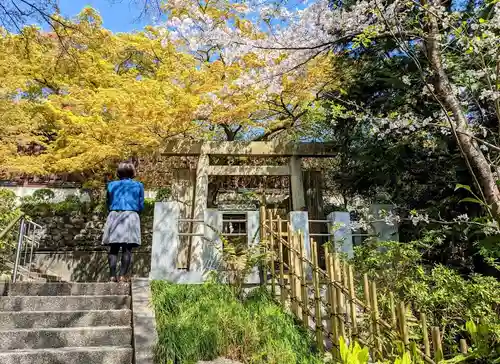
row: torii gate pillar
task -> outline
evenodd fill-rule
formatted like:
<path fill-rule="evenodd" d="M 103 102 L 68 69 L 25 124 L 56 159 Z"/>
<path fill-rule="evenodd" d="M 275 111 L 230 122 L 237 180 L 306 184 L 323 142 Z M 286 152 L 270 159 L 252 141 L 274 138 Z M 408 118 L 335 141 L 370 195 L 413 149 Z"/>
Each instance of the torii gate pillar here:
<path fill-rule="evenodd" d="M 292 156 L 289 161 L 290 175 L 290 180 L 292 203 L 292 211 L 303 211 L 306 207 L 304 192 L 304 186 L 303 181 L 302 168 L 301 163 L 302 159 L 296 156 Z"/>

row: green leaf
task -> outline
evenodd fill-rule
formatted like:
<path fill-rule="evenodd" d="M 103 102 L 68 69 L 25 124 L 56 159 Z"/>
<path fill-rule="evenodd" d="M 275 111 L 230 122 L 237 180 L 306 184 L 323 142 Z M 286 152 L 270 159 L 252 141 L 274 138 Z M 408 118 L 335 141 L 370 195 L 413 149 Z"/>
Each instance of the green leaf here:
<path fill-rule="evenodd" d="M 471 187 L 467 185 L 459 184 L 457 184 L 455 188 L 455 192 L 456 191 L 460 189 L 464 189 L 470 192 L 471 193 L 473 193 Z"/>
<path fill-rule="evenodd" d="M 459 201 L 459 203 L 469 202 L 471 203 L 475 203 L 479 204 L 483 206 L 486 206 L 486 204 L 482 201 L 478 199 L 469 197 L 468 197 Z"/>
<path fill-rule="evenodd" d="M 460 354 L 450 359 L 444 361 L 445 364 L 456 364 L 464 362 L 468 360 L 468 357 L 462 354 Z"/>

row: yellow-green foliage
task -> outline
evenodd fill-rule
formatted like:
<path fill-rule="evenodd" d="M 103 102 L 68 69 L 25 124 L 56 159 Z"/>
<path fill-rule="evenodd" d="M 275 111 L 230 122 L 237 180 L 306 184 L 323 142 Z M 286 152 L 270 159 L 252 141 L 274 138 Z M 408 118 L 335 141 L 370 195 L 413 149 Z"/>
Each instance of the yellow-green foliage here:
<path fill-rule="evenodd" d="M 351 342 L 348 346 L 342 336 L 339 343 L 340 348 L 341 364 L 364 364 L 368 363 L 369 357 L 369 351 L 367 347 L 362 348 L 357 342 Z"/>
<path fill-rule="evenodd" d="M 19 35 L 0 30 L 0 112 L 2 119 L 0 138 L 0 173 L 26 172 L 40 174 L 89 171 L 121 158 L 160 151 L 165 141 L 175 137 L 189 135 L 195 138 L 212 138 L 217 125 L 236 126 L 242 133 L 255 125 L 265 130 L 279 126 L 291 118 L 288 107 L 298 110 L 303 117 L 317 97 L 313 91 L 324 84 L 327 73 L 331 66 L 330 57 L 320 57 L 307 67 L 309 71 L 281 78 L 283 92 L 262 101 L 263 89 L 240 85 L 236 82 L 242 75 L 267 65 L 251 52 L 230 63 L 219 60 L 202 60 L 186 50 L 186 45 L 170 41 L 165 33 L 151 26 L 138 33 L 113 33 L 103 28 L 99 15 L 92 8 L 86 8 L 74 21 L 60 20 L 68 26 L 55 25 L 58 34 L 45 32 L 35 27 L 25 27 Z M 207 8 L 207 16 L 217 16 L 221 10 Z"/>

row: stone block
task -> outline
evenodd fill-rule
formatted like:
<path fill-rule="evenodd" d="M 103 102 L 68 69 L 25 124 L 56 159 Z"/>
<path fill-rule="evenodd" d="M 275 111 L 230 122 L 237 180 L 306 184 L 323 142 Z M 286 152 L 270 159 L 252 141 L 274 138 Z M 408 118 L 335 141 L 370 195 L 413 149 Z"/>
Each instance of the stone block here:
<path fill-rule="evenodd" d="M 0 363 L 5 364 L 49 364 L 72 363 L 112 364 L 132 364 L 133 349 L 129 347 L 110 347 L 100 346 L 98 347 L 82 347 L 68 348 L 28 350 L 17 351 L 0 353 Z"/>
<path fill-rule="evenodd" d="M 342 253 L 347 254 L 348 258 L 353 258 L 354 254 L 353 245 L 351 226 L 350 213 L 348 212 L 333 212 L 328 215 L 327 219 L 331 221 L 329 229 L 333 231 L 333 242 L 337 251 Z"/>

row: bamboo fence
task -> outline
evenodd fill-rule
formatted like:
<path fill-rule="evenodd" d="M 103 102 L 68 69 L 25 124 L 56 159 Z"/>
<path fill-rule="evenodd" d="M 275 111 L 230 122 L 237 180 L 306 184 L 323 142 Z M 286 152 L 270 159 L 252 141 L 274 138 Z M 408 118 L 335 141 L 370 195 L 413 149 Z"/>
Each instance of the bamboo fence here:
<path fill-rule="evenodd" d="M 426 315 L 422 313 L 417 320 L 409 311 L 405 302 L 398 301 L 391 292 L 388 297 L 389 309 L 383 310 L 379 307 L 379 294 L 375 281 L 365 274 L 357 280 L 353 266 L 342 260 L 338 254 L 327 245 L 323 247 L 325 264 L 322 269 L 318 262 L 318 246 L 312 238 L 306 245 L 302 233 L 293 233 L 289 221 L 282 219 L 270 210 L 261 209 L 261 238 L 268 262 L 263 267 L 264 276 L 270 278 L 270 289 L 281 304 L 292 312 L 305 328 L 311 329 L 314 333 L 317 348 L 321 351 L 329 350 L 334 358 L 340 359 L 339 346 L 340 336 L 347 343 L 355 341 L 370 349 L 370 355 L 373 361 L 391 359 L 406 351 L 418 356 L 426 363 L 435 364 L 443 359 L 442 339 L 439 327 L 428 328 Z M 410 326 L 413 332 L 418 332 L 417 338 L 410 337 Z M 461 352 L 466 346 L 466 342 L 461 342 Z M 309 258 L 306 251 L 310 252 Z"/>

